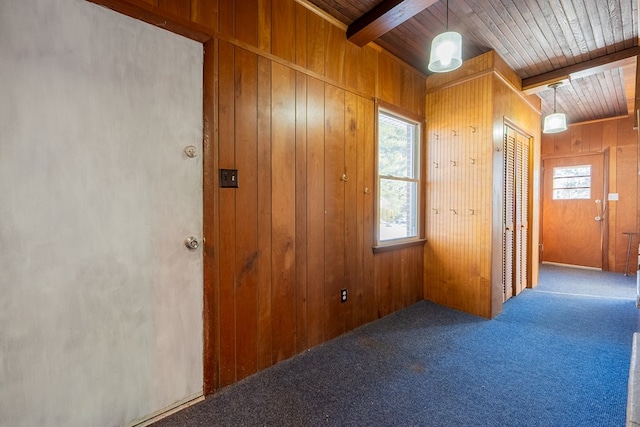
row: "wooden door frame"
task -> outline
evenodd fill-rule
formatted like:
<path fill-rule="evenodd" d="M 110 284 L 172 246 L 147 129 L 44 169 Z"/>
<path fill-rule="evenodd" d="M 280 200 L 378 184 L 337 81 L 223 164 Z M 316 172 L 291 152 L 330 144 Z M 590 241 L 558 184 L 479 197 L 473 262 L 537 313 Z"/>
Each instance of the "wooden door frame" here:
<path fill-rule="evenodd" d="M 602 160 L 603 174 L 603 197 L 602 199 L 604 212 L 603 219 L 603 226 L 601 238 L 601 259 L 602 271 L 609 271 L 609 259 L 608 255 L 609 247 L 609 219 L 608 198 L 609 190 L 610 148 L 597 151 L 572 153 L 542 156 L 541 161 L 540 182 L 541 180 L 540 191 L 541 192 L 540 199 L 540 227 L 541 243 L 544 244 L 544 226 L 543 222 L 544 196 L 544 186 L 545 188 L 544 176 L 545 160 L 565 159 L 569 159 L 601 154 L 603 158 Z M 543 256 L 541 254 L 540 259 L 542 263 Z"/>

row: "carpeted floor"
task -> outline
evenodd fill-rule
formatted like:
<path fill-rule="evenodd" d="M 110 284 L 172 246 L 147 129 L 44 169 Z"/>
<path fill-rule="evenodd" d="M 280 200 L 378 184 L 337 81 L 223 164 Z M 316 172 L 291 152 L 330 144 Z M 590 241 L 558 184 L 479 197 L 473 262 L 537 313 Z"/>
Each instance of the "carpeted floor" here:
<path fill-rule="evenodd" d="M 540 285 L 508 301 L 498 318 L 486 320 L 424 301 L 365 326 L 228 387 L 202 402 L 156 423 L 155 427 L 172 426 L 624 426 L 628 373 L 632 333 L 638 330 L 638 311 L 635 305 L 635 277 L 546 265 L 541 269 Z"/>

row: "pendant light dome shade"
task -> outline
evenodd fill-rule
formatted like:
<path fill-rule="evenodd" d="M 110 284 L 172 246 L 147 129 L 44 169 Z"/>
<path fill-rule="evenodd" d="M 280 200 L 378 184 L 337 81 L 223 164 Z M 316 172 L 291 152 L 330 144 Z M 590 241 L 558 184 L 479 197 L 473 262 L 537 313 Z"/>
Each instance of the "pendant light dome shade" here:
<path fill-rule="evenodd" d="M 462 65 L 462 38 L 461 34 L 453 31 L 448 31 L 438 35 L 433 39 L 431 47 L 428 69 L 433 72 L 445 72 L 452 71 L 458 68 Z"/>
<path fill-rule="evenodd" d="M 567 130 L 566 117 L 565 113 L 554 113 L 545 117 L 544 124 L 543 133 L 547 134 L 556 133 L 562 132 Z"/>
<path fill-rule="evenodd" d="M 557 133 L 562 132 L 567 130 L 566 115 L 563 113 L 556 113 L 556 97 L 557 87 L 562 83 L 555 83 L 548 86 L 554 89 L 554 110 L 553 114 L 550 114 L 544 118 L 543 133 L 548 134 Z"/>

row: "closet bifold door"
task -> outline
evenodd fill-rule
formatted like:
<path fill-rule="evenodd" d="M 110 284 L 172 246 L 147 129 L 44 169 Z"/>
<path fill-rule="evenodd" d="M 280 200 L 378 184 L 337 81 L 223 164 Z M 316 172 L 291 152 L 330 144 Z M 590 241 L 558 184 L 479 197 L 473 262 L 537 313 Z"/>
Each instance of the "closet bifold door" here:
<path fill-rule="evenodd" d="M 528 229 L 529 169 L 529 142 L 528 138 L 520 133 L 516 133 L 516 157 L 514 162 L 516 166 L 515 201 L 515 216 L 516 220 L 514 253 L 515 257 L 514 294 L 517 295 L 527 286 L 527 265 Z"/>
<path fill-rule="evenodd" d="M 516 135 L 514 130 L 505 125 L 503 156 L 504 167 L 503 198 L 503 243 L 502 247 L 503 267 L 503 281 L 504 301 L 508 300 L 513 294 L 514 264 L 515 216 L 515 175 L 516 171 L 515 164 Z"/>

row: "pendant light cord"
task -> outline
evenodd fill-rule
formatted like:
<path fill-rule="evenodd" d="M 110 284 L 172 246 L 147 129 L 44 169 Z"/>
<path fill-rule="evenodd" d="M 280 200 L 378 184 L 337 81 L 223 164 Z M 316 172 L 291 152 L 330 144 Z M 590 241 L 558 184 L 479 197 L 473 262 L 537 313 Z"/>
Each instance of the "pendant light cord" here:
<path fill-rule="evenodd" d="M 448 3 L 449 5 L 449 0 L 446 0 L 446 30 L 448 33 L 448 22 L 449 12 L 449 8 Z"/>

